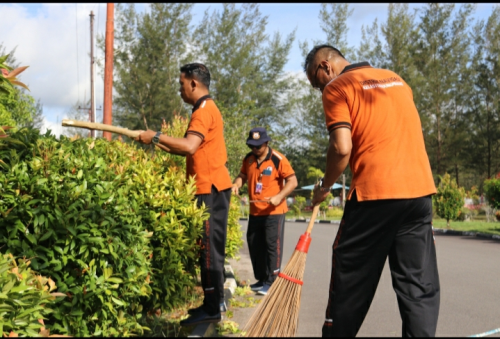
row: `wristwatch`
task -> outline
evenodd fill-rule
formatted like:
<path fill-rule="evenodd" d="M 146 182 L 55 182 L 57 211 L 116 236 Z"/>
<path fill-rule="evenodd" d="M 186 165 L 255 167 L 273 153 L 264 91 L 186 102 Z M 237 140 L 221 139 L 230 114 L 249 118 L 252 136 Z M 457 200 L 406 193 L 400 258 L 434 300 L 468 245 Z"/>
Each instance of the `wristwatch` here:
<path fill-rule="evenodd" d="M 330 191 L 330 187 L 323 187 L 323 179 L 325 178 L 321 178 L 319 182 L 319 190 L 322 192 L 328 192 Z"/>
<path fill-rule="evenodd" d="M 160 135 L 162 134 L 159 130 L 154 137 L 152 139 L 152 143 L 156 145 L 157 144 L 159 143 Z"/>

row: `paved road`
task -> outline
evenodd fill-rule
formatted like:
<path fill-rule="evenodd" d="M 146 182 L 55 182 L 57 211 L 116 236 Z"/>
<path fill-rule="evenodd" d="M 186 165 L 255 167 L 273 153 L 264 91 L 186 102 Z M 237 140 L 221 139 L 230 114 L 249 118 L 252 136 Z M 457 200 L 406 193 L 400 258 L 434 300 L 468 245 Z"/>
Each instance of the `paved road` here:
<path fill-rule="evenodd" d="M 492 330 L 500 327 L 500 242 L 463 236 L 435 235 L 441 286 L 441 308 L 436 336 L 468 336 Z M 316 224 L 312 233 L 312 240 L 307 259 L 297 337 L 321 336 L 321 328 L 324 321 L 324 315 L 331 268 L 332 245 L 338 228 L 336 224 Z M 389 269 L 386 263 L 374 300 L 357 336 L 401 336 L 401 323 L 395 295 L 392 287 Z M 286 223 L 283 262 L 285 266 L 292 254 L 299 238 L 308 226 L 304 223 L 291 223 Z M 246 236 L 247 221 L 241 221 L 243 231 Z M 242 262 L 248 262 L 247 254 L 242 250 Z"/>

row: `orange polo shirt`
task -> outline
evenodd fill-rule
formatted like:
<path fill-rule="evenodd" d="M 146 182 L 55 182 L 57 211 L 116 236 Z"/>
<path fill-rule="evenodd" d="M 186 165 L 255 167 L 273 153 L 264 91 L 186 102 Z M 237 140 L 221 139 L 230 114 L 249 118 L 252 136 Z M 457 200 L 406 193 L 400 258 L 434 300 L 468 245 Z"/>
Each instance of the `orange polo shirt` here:
<path fill-rule="evenodd" d="M 195 195 L 204 194 L 210 194 L 212 185 L 219 191 L 230 188 L 232 184 L 229 171 L 226 165 L 227 161 L 227 154 L 223 134 L 223 122 L 221 114 L 214 102 L 209 96 L 201 97 L 193 108 L 193 112 L 188 127 L 186 134 L 195 134 L 201 138 L 202 142 L 194 154 L 186 156 L 186 177 L 195 176 L 197 190 Z"/>
<path fill-rule="evenodd" d="M 250 200 L 263 200 L 275 196 L 284 188 L 284 180 L 296 175 L 289 162 L 284 155 L 270 148 L 265 159 L 259 165 L 255 155 L 251 152 L 247 154 L 243 161 L 239 176 L 244 180 L 247 180 L 249 195 Z M 250 214 L 254 216 L 258 216 L 280 214 L 285 214 L 288 210 L 285 198 L 277 207 L 266 202 L 262 202 L 250 203 Z M 261 193 L 256 193 L 256 186 L 260 179 L 262 185 L 262 189 Z"/>
<path fill-rule="evenodd" d="M 352 193 L 355 189 L 359 201 L 371 200 L 415 198 L 437 193 L 432 174 L 428 156 L 426 152 L 420 118 L 414 102 L 411 88 L 393 71 L 373 68 L 366 62 L 347 66 L 339 76 L 331 81 L 325 88 L 322 96 L 327 128 L 330 133 L 337 128 L 346 127 L 351 129 L 352 149 L 349 161 L 353 176 L 347 200 L 351 198 Z"/>

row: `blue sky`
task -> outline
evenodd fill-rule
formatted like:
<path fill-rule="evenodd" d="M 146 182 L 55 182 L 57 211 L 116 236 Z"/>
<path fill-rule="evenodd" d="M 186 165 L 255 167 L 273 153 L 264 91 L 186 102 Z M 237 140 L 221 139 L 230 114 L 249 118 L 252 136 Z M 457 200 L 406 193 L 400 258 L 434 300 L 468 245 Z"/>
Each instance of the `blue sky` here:
<path fill-rule="evenodd" d="M 17 46 L 16 57 L 21 64 L 31 66 L 22 75 L 21 80 L 30 86 L 32 96 L 41 100 L 44 105 L 45 125 L 58 134 L 61 121 L 76 101 L 89 97 L 90 88 L 89 61 L 90 46 L 89 29 L 89 16 L 91 9 L 97 17 L 94 28 L 97 33 L 103 34 L 105 30 L 106 3 L 52 4 L 33 4 L 1 3 L 0 8 L 1 17 L 0 28 L 2 35 L 0 41 L 8 51 Z M 320 27 L 318 16 L 321 7 L 320 3 L 295 3 L 291 4 L 280 3 L 276 4 L 260 4 L 260 12 L 268 17 L 267 33 L 271 35 L 278 30 L 284 37 L 296 28 L 296 38 L 284 71 L 297 73 L 301 71 L 302 56 L 297 41 L 308 41 L 310 45 L 312 40 L 323 40 L 325 36 Z M 357 4 L 350 4 L 354 10 L 352 15 L 348 20 L 348 40 L 351 46 L 359 46 L 361 35 L 361 25 L 371 25 L 377 17 L 380 24 L 386 21 L 388 4 L 377 3 Z M 205 4 L 194 4 L 192 24 L 195 25 L 201 20 L 206 9 L 221 10 L 223 5 L 219 3 Z M 486 19 L 490 14 L 494 4 L 478 4 L 474 17 L 478 19 Z M 102 105 L 103 91 L 103 82 L 101 76 L 96 77 L 96 106 Z M 147 10 L 147 5 L 137 4 L 137 10 Z M 410 4 L 410 8 L 419 8 L 425 4 Z M 102 52 L 96 48 L 96 58 L 103 57 Z M 101 112 L 97 112 L 97 122 L 101 119 Z"/>

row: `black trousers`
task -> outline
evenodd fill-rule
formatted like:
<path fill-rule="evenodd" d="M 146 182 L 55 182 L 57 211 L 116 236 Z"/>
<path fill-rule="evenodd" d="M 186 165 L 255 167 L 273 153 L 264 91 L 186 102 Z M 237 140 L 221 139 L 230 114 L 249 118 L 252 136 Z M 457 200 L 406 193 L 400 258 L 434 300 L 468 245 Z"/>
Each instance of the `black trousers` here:
<path fill-rule="evenodd" d="M 396 293 L 402 322 L 402 336 L 407 337 L 426 337 L 435 336 L 440 302 L 440 289 L 434 238 L 431 224 L 432 218 L 432 201 L 430 196 L 413 199 L 384 200 L 359 202 L 354 194 L 352 199 L 346 202 L 345 211 L 333 246 L 332 269 L 328 305 L 326 311 L 326 319 L 322 329 L 323 336 L 356 336 L 371 305 L 387 256 L 389 260 L 393 287 Z"/>
<path fill-rule="evenodd" d="M 280 271 L 283 252 L 285 214 L 278 214 L 276 215 L 256 216 L 250 215 L 247 232 L 247 242 L 249 249 L 252 264 L 255 278 L 269 285 L 273 283 Z"/>
<path fill-rule="evenodd" d="M 203 234 L 201 240 L 201 248 L 199 261 L 201 270 L 201 279 L 204 296 L 203 308 L 210 316 L 220 312 L 220 303 L 224 301 L 224 271 L 225 249 L 227 233 L 227 225 L 229 206 L 231 193 L 231 189 L 224 190 L 219 192 L 213 185 L 210 194 L 201 194 L 196 196 L 198 208 L 204 202 L 210 215 L 209 219 L 204 222 L 203 229 Z"/>

